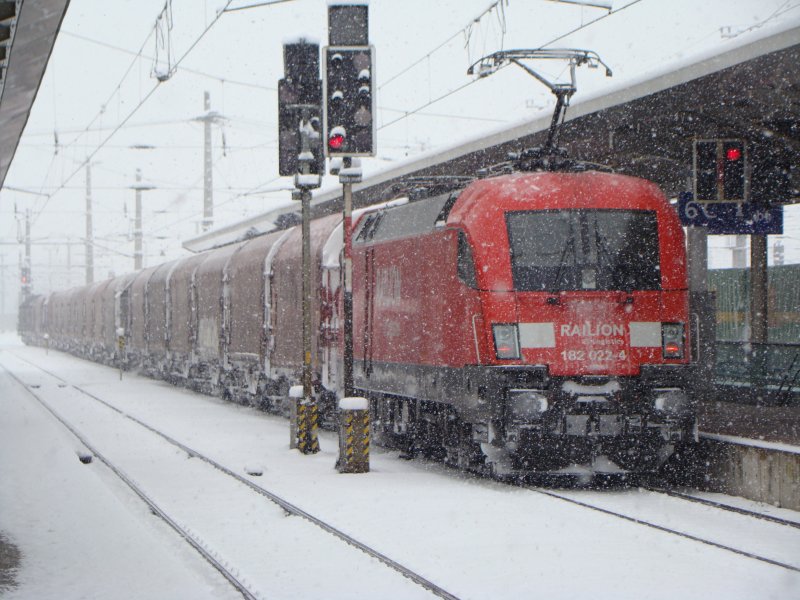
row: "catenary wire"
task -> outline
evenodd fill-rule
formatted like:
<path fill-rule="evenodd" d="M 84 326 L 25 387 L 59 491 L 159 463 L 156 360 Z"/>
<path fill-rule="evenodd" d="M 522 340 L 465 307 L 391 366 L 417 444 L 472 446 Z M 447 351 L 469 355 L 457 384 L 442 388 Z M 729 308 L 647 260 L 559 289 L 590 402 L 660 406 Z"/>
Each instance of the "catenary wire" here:
<path fill-rule="evenodd" d="M 45 202 L 32 221 L 34 225 L 41 215 L 52 197 L 70 181 L 105 145 L 117 132 L 124 125 L 128 122 L 149 99 L 161 85 L 163 81 L 159 81 L 147 93 L 118 125 L 112 131 L 60 185 Z M 233 0 L 228 0 L 224 8 L 218 13 L 175 63 L 176 70 L 181 63 L 192 51 L 208 32 L 218 21 L 224 13 L 224 10 L 231 4 Z"/>
<path fill-rule="evenodd" d="M 427 107 L 432 105 L 466 88 L 480 80 L 481 79 L 473 79 L 468 82 L 456 88 L 439 96 L 416 108 L 409 110 L 403 115 L 389 122 L 384 124 L 377 129 L 380 130 L 403 120 Z M 551 45 L 556 42 L 598 22 L 643 1 L 644 0 L 634 0 L 628 4 L 601 16 L 555 38 L 541 45 L 540 48 L 544 48 Z"/>
<path fill-rule="evenodd" d="M 485 15 L 495 8 L 499 4 L 504 0 L 497 0 L 488 7 L 479 15 L 470 21 L 471 22 L 460 29 L 444 41 L 428 52 L 423 56 L 385 81 L 378 87 L 378 92 L 390 83 L 406 73 L 429 58 L 433 54 L 466 31 L 472 24 L 479 21 Z"/>
<path fill-rule="evenodd" d="M 277 88 L 244 81 L 230 79 L 199 70 L 186 67 L 182 67 L 182 71 L 195 75 L 217 80 L 224 83 L 274 92 Z M 127 49 L 118 46 L 69 31 L 62 31 L 61 34 L 103 47 L 127 54 L 135 54 L 139 57 L 150 60 L 154 57 L 145 54 L 135 53 Z"/>

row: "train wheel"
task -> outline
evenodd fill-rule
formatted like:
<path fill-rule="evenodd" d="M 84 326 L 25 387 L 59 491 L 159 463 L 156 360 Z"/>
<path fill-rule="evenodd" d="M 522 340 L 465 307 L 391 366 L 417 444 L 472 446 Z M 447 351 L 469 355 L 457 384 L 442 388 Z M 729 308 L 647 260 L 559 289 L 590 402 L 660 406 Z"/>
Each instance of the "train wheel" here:
<path fill-rule="evenodd" d="M 634 473 L 655 472 L 666 457 L 661 451 L 664 445 L 660 435 L 653 434 L 648 436 L 633 440 L 628 443 L 622 442 L 607 455 L 614 463 L 623 469 Z"/>
<path fill-rule="evenodd" d="M 661 466 L 658 473 L 660 479 L 659 483 L 674 487 L 686 486 L 696 488 L 702 488 L 707 476 L 708 457 L 700 445 L 693 443 L 683 443 L 676 446 L 673 453 Z"/>
<path fill-rule="evenodd" d="M 445 452 L 444 461 L 446 465 L 465 471 L 474 470 L 480 470 L 484 465 L 484 456 L 479 445 L 472 440 L 472 429 L 470 425 L 461 421 L 456 414 L 450 414 L 445 417 L 443 429 L 445 433 L 443 443 Z"/>
<path fill-rule="evenodd" d="M 390 448 L 394 447 L 394 441 L 391 435 L 389 421 L 389 412 L 387 403 L 381 398 L 370 397 L 371 416 L 372 420 L 371 427 L 372 444 L 383 447 Z"/>
<path fill-rule="evenodd" d="M 485 457 L 484 462 L 485 466 L 484 471 L 486 475 L 499 481 L 509 481 L 515 479 L 518 475 L 518 471 L 514 466 L 513 458 L 510 452 L 503 448 L 498 448 L 488 443 L 481 443 L 480 446 L 482 453 Z"/>

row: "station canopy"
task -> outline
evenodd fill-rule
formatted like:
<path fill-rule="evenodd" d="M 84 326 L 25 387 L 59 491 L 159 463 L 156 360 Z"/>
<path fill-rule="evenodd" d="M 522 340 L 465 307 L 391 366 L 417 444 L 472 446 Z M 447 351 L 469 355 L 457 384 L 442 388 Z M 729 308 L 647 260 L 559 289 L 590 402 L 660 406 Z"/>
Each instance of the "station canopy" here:
<path fill-rule="evenodd" d="M 70 0 L 0 0 L 0 189 L 3 184 L 25 126 L 41 82 L 68 4 Z"/>

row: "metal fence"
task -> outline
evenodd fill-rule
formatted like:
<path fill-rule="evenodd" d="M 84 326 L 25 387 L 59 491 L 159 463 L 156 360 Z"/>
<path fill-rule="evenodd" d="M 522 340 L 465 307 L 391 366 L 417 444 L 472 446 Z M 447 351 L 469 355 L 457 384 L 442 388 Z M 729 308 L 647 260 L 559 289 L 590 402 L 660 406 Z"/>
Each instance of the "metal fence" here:
<path fill-rule="evenodd" d="M 800 264 L 768 267 L 768 344 L 749 343 L 750 299 L 750 269 L 731 269 L 711 270 L 708 274 L 708 288 L 716 297 L 716 358 L 715 381 L 718 390 L 717 397 L 726 400 L 764 403 L 800 405 Z"/>
<path fill-rule="evenodd" d="M 800 404 L 800 343 L 782 343 L 759 344 L 744 342 L 718 341 L 716 345 L 716 383 L 724 389 L 734 387 L 739 388 L 740 393 L 728 399 L 785 405 L 790 404 Z"/>
<path fill-rule="evenodd" d="M 750 269 L 721 269 L 708 271 L 708 289 L 715 293 L 717 309 L 717 339 L 725 341 L 745 341 L 749 338 L 750 302 Z M 773 266 L 768 268 L 768 339 L 769 343 L 788 344 L 800 342 L 800 264 Z"/>

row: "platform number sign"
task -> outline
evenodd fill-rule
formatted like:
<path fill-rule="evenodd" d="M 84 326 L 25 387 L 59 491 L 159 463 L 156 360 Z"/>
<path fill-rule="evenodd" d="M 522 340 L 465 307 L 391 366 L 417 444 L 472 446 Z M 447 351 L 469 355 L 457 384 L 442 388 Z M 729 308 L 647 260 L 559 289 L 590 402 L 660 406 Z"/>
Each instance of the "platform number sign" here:
<path fill-rule="evenodd" d="M 712 139 L 710 140 L 695 140 L 693 149 L 694 183 L 694 197 L 696 201 L 707 202 L 745 202 L 748 198 L 747 173 L 747 148 L 745 142 L 740 139 Z"/>

